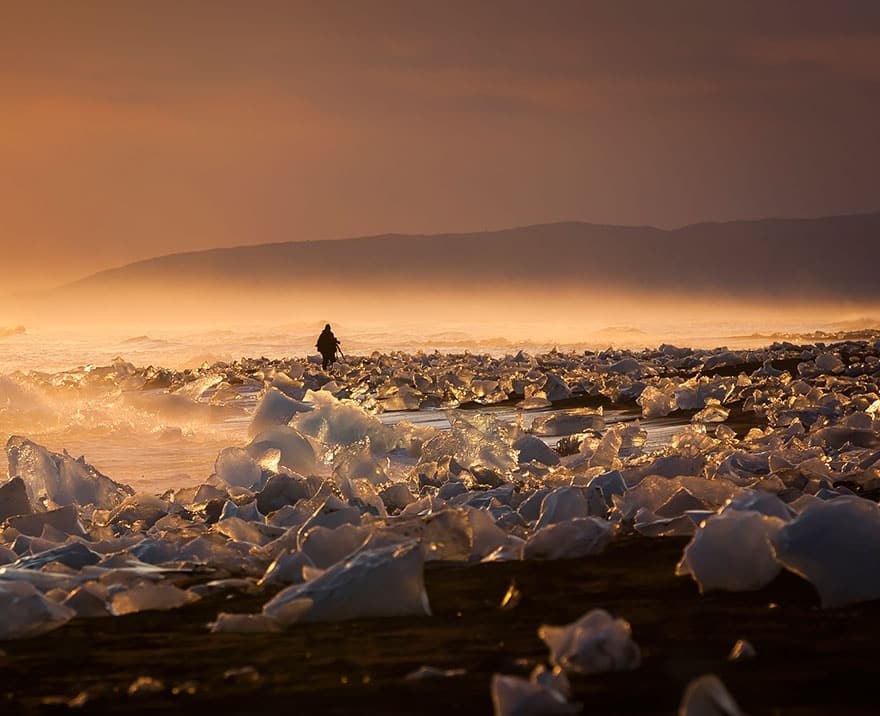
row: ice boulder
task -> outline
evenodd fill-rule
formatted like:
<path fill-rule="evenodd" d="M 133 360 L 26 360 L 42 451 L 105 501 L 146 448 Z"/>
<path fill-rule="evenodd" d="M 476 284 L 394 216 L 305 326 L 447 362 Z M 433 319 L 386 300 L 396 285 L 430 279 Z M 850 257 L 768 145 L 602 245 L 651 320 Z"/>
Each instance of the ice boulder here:
<path fill-rule="evenodd" d="M 284 589 L 264 606 L 263 614 L 282 623 L 335 621 L 363 618 L 420 615 L 431 615 L 424 583 L 422 550 L 416 541 L 404 543 L 360 552 L 344 562 L 338 563 L 310 581 Z"/>
<path fill-rule="evenodd" d="M 573 623 L 559 627 L 541 625 L 538 634 L 551 650 L 551 662 L 566 671 L 585 674 L 637 669 L 641 661 L 640 649 L 631 637 L 631 628 L 626 620 L 613 618 L 607 611 L 595 608 Z"/>
<path fill-rule="evenodd" d="M 750 511 L 734 510 L 725 511 L 707 520 L 698 528 L 691 541 L 685 548 L 683 556 L 676 568 L 676 575 L 690 574 L 699 586 L 701 594 L 713 590 L 742 591 L 757 590 L 769 584 L 782 571 L 773 554 L 772 541 L 784 524 L 781 519 Z"/>
<path fill-rule="evenodd" d="M 27 490 L 24 482 L 20 477 L 16 477 L 3 484 L 0 488 L 0 522 L 11 516 L 32 513 L 32 508 L 27 494 Z"/>
<path fill-rule="evenodd" d="M 129 486 L 118 483 L 101 473 L 82 459 L 76 460 L 66 454 L 54 453 L 28 439 L 18 436 L 11 436 L 6 445 L 10 478 L 20 477 L 25 483 L 28 497 L 32 504 L 42 504 L 47 507 L 64 506 L 74 504 L 84 506 L 90 504 L 102 509 L 111 509 L 135 492 Z"/>
<path fill-rule="evenodd" d="M 249 433 L 252 437 L 267 428 L 276 425 L 287 425 L 296 414 L 312 410 L 313 406 L 290 397 L 276 387 L 270 387 L 257 404 L 249 429 Z"/>
<path fill-rule="evenodd" d="M 45 633 L 63 625 L 77 615 L 74 610 L 44 597 L 31 583 L 23 581 L 2 581 L 0 585 L 0 640 L 7 640 L 31 637 Z"/>
<path fill-rule="evenodd" d="M 776 557 L 783 566 L 810 581 L 819 593 L 823 607 L 836 607 L 869 600 L 880 599 L 880 506 L 873 502 L 854 496 L 841 496 L 832 500 L 811 502 L 799 515 L 780 530 L 774 541 Z"/>
<path fill-rule="evenodd" d="M 214 470 L 217 476 L 227 485 L 235 487 L 242 487 L 249 488 L 260 483 L 262 472 L 260 466 L 246 450 L 238 447 L 229 447 L 221 450 L 216 458 Z"/>
<path fill-rule="evenodd" d="M 582 705 L 567 703 L 569 686 L 564 676 L 549 679 L 544 676 L 552 673 L 537 667 L 529 679 L 513 676 L 493 674 L 490 687 L 494 711 L 494 716 L 548 716 L 579 713 Z"/>
<path fill-rule="evenodd" d="M 529 538 L 523 548 L 523 559 L 572 559 L 599 553 L 612 539 L 615 527 L 605 520 L 592 517 L 583 517 L 560 522 L 535 531 Z"/>

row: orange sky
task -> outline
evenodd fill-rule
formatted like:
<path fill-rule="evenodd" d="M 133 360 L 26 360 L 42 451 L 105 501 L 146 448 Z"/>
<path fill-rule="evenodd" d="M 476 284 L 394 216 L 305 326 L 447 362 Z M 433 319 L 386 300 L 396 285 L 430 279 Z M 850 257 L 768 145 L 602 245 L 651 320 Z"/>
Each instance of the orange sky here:
<path fill-rule="evenodd" d="M 671 226 L 710 219 L 837 214 L 880 209 L 880 132 L 880 4 L 872 2 L 505 2 L 254 2 L 8 0 L 3 6 L 0 40 L 0 234 L 4 267 L 2 292 L 59 284 L 107 266 L 184 249 L 379 233 L 474 230 L 566 219 Z"/>

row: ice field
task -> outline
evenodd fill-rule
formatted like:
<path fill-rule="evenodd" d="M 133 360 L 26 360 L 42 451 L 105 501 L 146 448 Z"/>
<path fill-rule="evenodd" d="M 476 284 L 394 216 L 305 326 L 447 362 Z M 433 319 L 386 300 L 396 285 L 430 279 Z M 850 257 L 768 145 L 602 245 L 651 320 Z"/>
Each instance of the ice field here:
<path fill-rule="evenodd" d="M 705 594 L 761 592 L 794 575 L 814 589 L 818 606 L 829 611 L 880 600 L 880 339 L 823 344 L 777 343 L 758 349 L 695 349 L 664 345 L 654 349 L 491 354 L 391 352 L 349 356 L 324 374 L 315 358 L 245 359 L 176 370 L 118 361 L 69 370 L 13 372 L 0 376 L 0 432 L 7 436 L 8 479 L 0 487 L 0 640 L 47 639 L 102 617 L 117 620 L 152 611 L 210 609 L 212 618 L 198 628 L 206 639 L 232 634 L 262 639 L 349 621 L 391 618 L 444 626 L 433 606 L 428 570 L 456 564 L 472 571 L 487 565 L 588 561 L 621 545 L 668 542 L 678 557 L 664 574 Z M 590 675 L 641 669 L 640 638 L 616 604 L 592 605 L 567 623 L 542 622 L 537 630 L 547 653 L 525 673 L 496 673 L 483 684 L 498 714 L 575 713 Z M 680 714 L 741 714 L 722 681 L 706 673 L 682 689 Z M 514 619 L 522 595 L 514 580 L 495 608 Z M 166 694 L 168 687 L 146 681 L 127 695 Z M 755 650 L 747 640 L 735 647 L 733 659 L 747 659 Z M 419 679 L 453 679 L 427 663 Z M 235 608 L 223 609 L 223 594 Z"/>

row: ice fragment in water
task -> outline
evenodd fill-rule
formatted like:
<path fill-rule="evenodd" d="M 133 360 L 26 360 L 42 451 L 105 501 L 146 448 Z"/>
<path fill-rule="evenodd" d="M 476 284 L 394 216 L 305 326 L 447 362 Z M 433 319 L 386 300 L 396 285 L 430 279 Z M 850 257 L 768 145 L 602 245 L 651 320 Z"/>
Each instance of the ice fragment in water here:
<path fill-rule="evenodd" d="M 719 678 L 714 675 L 704 675 L 690 682 L 686 689 L 678 712 L 678 716 L 745 716 Z"/>
<path fill-rule="evenodd" d="M 772 541 L 784 524 L 779 518 L 766 516 L 752 511 L 727 510 L 710 518 L 697 530 L 691 541 L 685 548 L 683 556 L 676 568 L 676 575 L 690 574 L 699 586 L 701 593 L 714 590 L 741 591 L 757 590 L 769 584 L 782 571 L 774 556 Z"/>
<path fill-rule="evenodd" d="M 72 609 L 61 605 L 45 597 L 30 583 L 21 581 L 1 581 L 0 586 L 0 640 L 9 640 L 37 636 L 61 626 L 74 617 L 77 613 Z"/>
<path fill-rule="evenodd" d="M 603 609 L 594 609 L 573 623 L 562 627 L 540 626 L 539 635 L 551 651 L 551 662 L 566 671 L 585 674 L 630 670 L 638 667 L 641 660 L 640 649 L 632 639 L 630 625 L 626 620 L 614 618 Z"/>
<path fill-rule="evenodd" d="M 430 608 L 424 586 L 422 550 L 416 542 L 409 543 L 360 552 L 347 561 L 338 563 L 309 582 L 284 589 L 263 607 L 263 613 L 283 623 L 299 621 L 337 621 L 369 617 L 430 615 Z M 291 614 L 291 607 L 295 610 L 298 604 L 305 604 L 304 612 Z"/>
<path fill-rule="evenodd" d="M 819 593 L 823 607 L 835 607 L 880 598 L 880 506 L 873 502 L 854 496 L 843 496 L 827 501 L 816 501 L 808 505 L 799 515 L 780 530 L 774 542 L 776 557 L 783 566 L 810 581 Z"/>

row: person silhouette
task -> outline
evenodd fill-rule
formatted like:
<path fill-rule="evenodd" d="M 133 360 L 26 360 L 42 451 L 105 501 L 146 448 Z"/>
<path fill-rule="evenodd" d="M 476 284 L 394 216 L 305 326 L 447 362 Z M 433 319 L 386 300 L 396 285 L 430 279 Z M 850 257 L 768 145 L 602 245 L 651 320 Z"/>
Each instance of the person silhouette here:
<path fill-rule="evenodd" d="M 340 342 L 332 332 L 330 324 L 326 324 L 322 332 L 317 340 L 316 347 L 321 354 L 323 359 L 322 363 L 322 367 L 325 371 L 336 359 L 336 352 Z"/>

